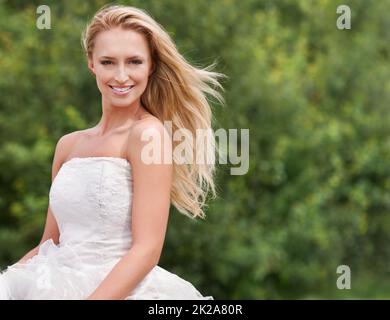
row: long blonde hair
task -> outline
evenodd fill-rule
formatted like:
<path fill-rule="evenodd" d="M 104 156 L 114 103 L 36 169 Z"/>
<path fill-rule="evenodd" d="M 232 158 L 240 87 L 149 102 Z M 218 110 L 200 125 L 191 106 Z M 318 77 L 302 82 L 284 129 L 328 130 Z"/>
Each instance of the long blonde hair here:
<path fill-rule="evenodd" d="M 154 69 L 144 93 L 141 97 L 141 103 L 148 111 L 162 122 L 169 120 L 172 124 L 172 131 L 183 128 L 191 131 L 192 137 L 196 137 L 196 130 L 201 129 L 210 132 L 213 119 L 211 108 L 206 95 L 216 98 L 217 102 L 223 104 L 224 100 L 218 89 L 224 90 L 218 79 L 226 76 L 213 70 L 215 63 L 205 68 L 192 66 L 178 51 L 174 43 L 163 27 L 147 14 L 144 10 L 132 7 L 119 5 L 109 5 L 101 8 L 87 25 L 82 35 L 82 46 L 87 56 L 91 57 L 94 46 L 94 41 L 98 33 L 119 26 L 124 29 L 129 29 L 139 32 L 144 35 L 149 45 Z M 173 158 L 173 179 L 171 193 L 171 203 L 182 213 L 191 218 L 206 218 L 203 209 L 210 190 L 213 198 L 217 197 L 214 180 L 215 172 L 215 164 L 208 161 L 204 163 L 196 163 L 196 160 L 191 163 L 179 164 Z M 200 147 L 190 139 L 184 139 L 194 154 L 202 153 L 199 158 L 204 159 L 216 156 L 217 152 L 214 134 L 208 134 L 207 148 Z M 180 143 L 176 141 L 172 142 L 173 149 Z"/>

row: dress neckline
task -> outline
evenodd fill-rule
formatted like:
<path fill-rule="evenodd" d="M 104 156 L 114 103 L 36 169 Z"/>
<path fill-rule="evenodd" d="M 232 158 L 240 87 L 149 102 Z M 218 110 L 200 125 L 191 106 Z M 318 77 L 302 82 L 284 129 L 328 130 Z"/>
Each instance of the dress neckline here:
<path fill-rule="evenodd" d="M 63 166 L 67 165 L 70 163 L 77 161 L 82 162 L 86 161 L 99 160 L 107 160 L 116 162 L 121 163 L 125 165 L 130 168 L 131 168 L 130 162 L 126 159 L 121 157 L 107 156 L 89 156 L 87 157 L 74 157 L 66 161 L 61 165 Z"/>

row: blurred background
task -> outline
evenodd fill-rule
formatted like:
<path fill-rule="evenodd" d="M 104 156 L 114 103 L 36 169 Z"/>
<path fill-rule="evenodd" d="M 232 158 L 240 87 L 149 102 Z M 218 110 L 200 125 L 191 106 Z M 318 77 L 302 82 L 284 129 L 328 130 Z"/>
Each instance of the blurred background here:
<path fill-rule="evenodd" d="M 250 164 L 248 173 L 240 176 L 230 175 L 230 165 L 219 165 L 217 179 L 219 197 L 208 204 L 206 221 L 192 221 L 172 208 L 164 250 L 159 265 L 189 280 L 205 295 L 212 295 L 217 299 L 303 299 L 390 298 L 390 64 L 390 1 L 348 0 L 204 0 L 184 1 L 178 0 L 112 2 L 146 9 L 171 35 L 183 55 L 191 62 L 204 67 L 218 60 L 217 70 L 230 77 L 224 81 L 226 106 L 213 105 L 216 120 L 215 128 L 250 128 Z M 43 231 L 51 182 L 51 166 L 56 143 L 63 134 L 95 125 L 101 117 L 101 97 L 93 77 L 88 72 L 80 43 L 80 35 L 87 22 L 106 1 L 44 1 L 51 8 L 51 30 L 40 30 L 36 27 L 37 9 L 42 1 L 0 0 L 0 269 L 5 268 L 38 244 Z M 336 29 L 337 6 L 347 4 L 352 10 L 351 30 Z M 338 265 L 348 265 L 351 270 L 351 290 L 339 290 L 336 285 Z"/>

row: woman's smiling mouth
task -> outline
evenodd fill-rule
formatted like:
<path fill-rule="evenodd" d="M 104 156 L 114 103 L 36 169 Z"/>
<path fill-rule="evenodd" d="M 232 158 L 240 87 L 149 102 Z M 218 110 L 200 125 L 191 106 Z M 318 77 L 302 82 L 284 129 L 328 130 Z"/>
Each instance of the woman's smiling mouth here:
<path fill-rule="evenodd" d="M 109 86 L 114 93 L 118 95 L 125 95 L 130 92 L 130 91 L 134 86 L 135 85 L 125 86 L 113 86 L 109 85 Z"/>

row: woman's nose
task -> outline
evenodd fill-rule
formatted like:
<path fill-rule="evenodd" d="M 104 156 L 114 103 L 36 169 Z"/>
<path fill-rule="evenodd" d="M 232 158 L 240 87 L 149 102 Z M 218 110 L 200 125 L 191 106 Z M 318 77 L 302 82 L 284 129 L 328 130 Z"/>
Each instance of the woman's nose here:
<path fill-rule="evenodd" d="M 127 81 L 128 77 L 125 69 L 126 68 L 119 66 L 115 76 L 115 80 L 119 82 L 123 82 Z"/>

